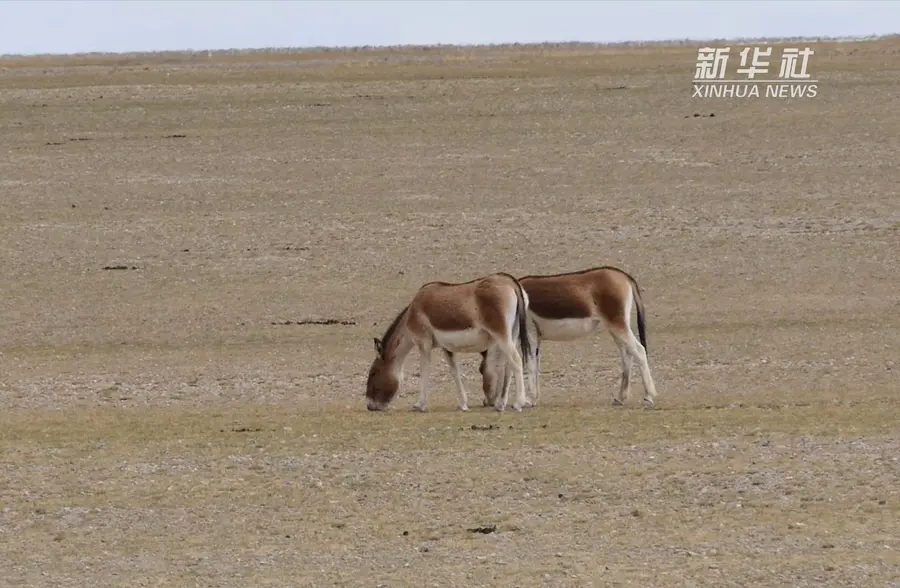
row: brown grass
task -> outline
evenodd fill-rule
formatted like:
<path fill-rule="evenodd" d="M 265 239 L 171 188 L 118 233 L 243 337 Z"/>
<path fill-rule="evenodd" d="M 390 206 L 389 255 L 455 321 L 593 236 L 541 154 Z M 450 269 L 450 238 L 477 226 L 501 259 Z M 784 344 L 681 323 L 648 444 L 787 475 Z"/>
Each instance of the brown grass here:
<path fill-rule="evenodd" d="M 2 586 L 900 586 L 896 351 L 900 332 L 896 261 L 899 44 L 896 38 L 863 43 L 818 43 L 810 66 L 821 81 L 812 100 L 690 100 L 695 46 L 528 46 L 190 55 L 5 58 L 0 65 L 0 248 L 0 296 L 6 310 L 0 333 L 0 452 L 0 553 Z M 650 359 L 660 394 L 657 411 L 639 410 L 640 378 L 627 408 L 609 406 L 620 368 L 610 338 L 544 346 L 543 405 L 521 414 L 457 413 L 447 368 L 436 370 L 429 414 L 409 413 L 418 383 L 415 361 L 393 412 L 369 415 L 361 398 L 373 340 L 422 282 L 467 279 L 490 272 L 549 273 L 606 264 L 619 265 L 638 277 L 649 313 Z M 471 406 L 480 404 L 475 355 L 464 359 Z M 331 318 L 352 324 L 298 325 L 299 320 Z"/>

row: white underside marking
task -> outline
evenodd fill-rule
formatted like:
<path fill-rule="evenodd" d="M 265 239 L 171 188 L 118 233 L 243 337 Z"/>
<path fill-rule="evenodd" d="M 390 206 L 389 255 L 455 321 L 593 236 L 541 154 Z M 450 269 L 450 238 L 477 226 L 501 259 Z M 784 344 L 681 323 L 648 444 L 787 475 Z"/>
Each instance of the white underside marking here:
<path fill-rule="evenodd" d="M 558 341 L 569 341 L 581 338 L 597 331 L 602 322 L 600 319 L 588 318 L 546 319 L 532 314 L 532 318 L 540 330 L 541 338 L 545 340 Z"/>
<path fill-rule="evenodd" d="M 461 331 L 443 331 L 435 329 L 433 333 L 437 345 L 453 353 L 479 353 L 486 350 L 491 343 L 491 339 L 489 335 L 486 331 L 479 329 L 471 328 Z"/>

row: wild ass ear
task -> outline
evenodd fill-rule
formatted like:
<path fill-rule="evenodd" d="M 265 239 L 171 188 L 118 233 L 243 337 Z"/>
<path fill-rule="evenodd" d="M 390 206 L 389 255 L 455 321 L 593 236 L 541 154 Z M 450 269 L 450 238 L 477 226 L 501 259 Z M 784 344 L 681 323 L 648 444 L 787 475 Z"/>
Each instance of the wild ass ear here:
<path fill-rule="evenodd" d="M 383 352 L 383 345 L 381 340 L 377 338 L 374 338 L 374 344 L 376 352 L 379 356 L 382 356 Z"/>

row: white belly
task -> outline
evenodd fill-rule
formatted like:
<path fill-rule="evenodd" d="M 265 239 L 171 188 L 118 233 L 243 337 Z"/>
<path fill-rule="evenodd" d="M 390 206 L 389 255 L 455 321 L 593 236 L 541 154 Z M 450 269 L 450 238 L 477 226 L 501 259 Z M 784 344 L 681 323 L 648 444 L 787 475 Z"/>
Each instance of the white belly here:
<path fill-rule="evenodd" d="M 581 338 L 595 332 L 598 328 L 601 322 L 599 319 L 590 318 L 544 319 L 532 314 L 532 318 L 540 330 L 542 340 L 561 341 L 569 341 Z"/>
<path fill-rule="evenodd" d="M 453 353 L 479 353 L 486 350 L 491 343 L 491 339 L 488 333 L 479 329 L 469 329 L 461 331 L 445 331 L 435 330 L 433 334 L 437 345 Z"/>

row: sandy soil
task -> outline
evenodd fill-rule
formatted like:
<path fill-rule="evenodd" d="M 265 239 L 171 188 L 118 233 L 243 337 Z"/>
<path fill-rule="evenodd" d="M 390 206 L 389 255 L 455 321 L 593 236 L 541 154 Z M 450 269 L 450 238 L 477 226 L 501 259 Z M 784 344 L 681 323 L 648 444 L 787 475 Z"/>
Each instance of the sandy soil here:
<path fill-rule="evenodd" d="M 5 310 L 0 332 L 0 586 L 87 586 L 900 586 L 900 460 L 898 236 L 900 41 L 819 45 L 810 65 L 821 81 L 815 100 L 690 99 L 696 48 L 566 46 L 259 54 L 12 59 L 0 62 L 0 296 Z M 543 346 L 542 406 L 522 413 L 457 412 L 447 368 L 437 367 L 429 414 L 410 413 L 418 385 L 416 360 L 390 413 L 368 414 L 361 396 L 375 338 L 424 281 L 466 281 L 488 272 L 553 273 L 609 264 L 636 276 L 647 304 L 650 362 L 659 389 L 658 410 L 641 410 L 639 376 L 628 407 L 610 406 L 621 368 L 610 337 Z M 471 406 L 480 404 L 477 356 L 465 356 L 464 365 Z M 301 324 L 330 318 L 350 324 Z"/>

